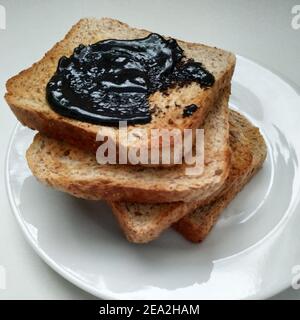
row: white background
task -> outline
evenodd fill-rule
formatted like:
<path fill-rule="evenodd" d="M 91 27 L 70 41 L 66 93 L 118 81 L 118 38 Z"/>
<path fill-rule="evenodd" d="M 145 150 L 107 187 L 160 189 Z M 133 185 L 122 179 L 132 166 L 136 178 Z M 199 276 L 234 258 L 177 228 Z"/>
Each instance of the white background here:
<path fill-rule="evenodd" d="M 0 0 L 0 4 L 6 7 L 7 30 L 0 30 L 0 101 L 1 105 L 0 120 L 0 172 L 1 176 L 0 187 L 0 264 L 6 269 L 6 290 L 2 289 L 0 283 L 0 299 L 85 299 L 93 297 L 70 284 L 51 270 L 33 251 L 25 241 L 15 221 L 10 208 L 5 188 L 4 171 L 5 156 L 9 137 L 17 121 L 4 101 L 5 83 L 7 79 L 39 59 L 54 43 L 63 37 L 70 27 L 79 19 L 87 16 L 116 18 L 137 27 L 141 27 L 160 33 L 195 42 L 202 42 L 223 48 L 257 61 L 296 85 L 300 88 L 300 30 L 295 30 L 291 27 L 292 15 L 291 10 L 294 5 L 300 4 L 300 0 L 289 1 L 285 0 L 266 0 L 262 1 L 232 0 L 223 1 L 161 0 L 99 0 L 95 1 L 57 0 L 46 1 L 38 0 Z M 300 299 L 300 291 L 290 289 L 273 298 L 290 299 Z"/>

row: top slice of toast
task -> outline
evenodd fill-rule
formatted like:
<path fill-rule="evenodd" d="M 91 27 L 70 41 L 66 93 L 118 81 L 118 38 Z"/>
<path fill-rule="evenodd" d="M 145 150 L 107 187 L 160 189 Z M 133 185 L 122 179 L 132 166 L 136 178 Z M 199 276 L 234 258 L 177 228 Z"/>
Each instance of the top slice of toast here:
<path fill-rule="evenodd" d="M 133 39 L 147 36 L 149 31 L 129 27 L 127 24 L 109 18 L 97 19 L 83 19 L 73 26 L 64 39 L 55 45 L 41 60 L 12 78 L 7 83 L 7 92 L 5 97 L 12 110 L 21 123 L 48 136 L 59 140 L 63 140 L 80 148 L 95 152 L 100 142 L 96 142 L 96 135 L 104 126 L 92 124 L 62 116 L 51 109 L 46 99 L 46 85 L 56 70 L 59 58 L 63 56 L 70 56 L 75 48 L 81 44 L 87 45 L 106 39 Z M 205 68 L 216 78 L 213 86 L 208 88 L 202 88 L 197 83 L 193 82 L 186 86 L 170 88 L 166 93 L 158 91 L 149 97 L 150 108 L 155 111 L 152 116 L 152 121 L 148 124 L 128 126 L 129 133 L 133 128 L 158 129 L 169 129 L 178 128 L 182 131 L 186 128 L 196 129 L 202 125 L 208 112 L 215 104 L 220 94 L 224 88 L 229 86 L 235 65 L 235 57 L 232 53 L 219 49 L 200 44 L 177 41 L 183 50 L 186 57 L 202 63 Z M 197 109 L 190 117 L 183 117 L 184 107 L 192 104 L 198 105 Z M 105 127 L 104 136 L 113 135 L 118 138 L 118 129 Z M 134 141 L 135 146 L 149 145 L 149 141 Z"/>

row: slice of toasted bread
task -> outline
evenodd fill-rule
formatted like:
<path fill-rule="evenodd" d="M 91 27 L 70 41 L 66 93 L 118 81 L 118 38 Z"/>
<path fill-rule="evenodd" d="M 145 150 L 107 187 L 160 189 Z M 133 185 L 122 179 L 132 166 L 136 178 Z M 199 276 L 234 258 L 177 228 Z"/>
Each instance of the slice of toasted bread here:
<path fill-rule="evenodd" d="M 200 242 L 204 240 L 215 224 L 223 209 L 225 209 L 231 201 L 236 195 L 255 174 L 262 166 L 267 154 L 267 148 L 264 140 L 258 128 L 254 127 L 243 117 L 241 115 L 235 114 L 234 122 L 231 121 L 231 129 L 234 124 L 236 130 L 242 131 L 248 142 L 248 148 L 251 153 L 252 157 L 251 165 L 247 168 L 242 168 L 239 166 L 241 154 L 237 152 L 233 152 L 233 165 L 229 176 L 223 190 L 218 198 L 205 206 L 199 207 L 191 213 L 185 216 L 174 225 L 174 228 L 188 240 L 195 242 Z"/>
<path fill-rule="evenodd" d="M 114 213 L 118 220 L 120 225 L 129 241 L 137 243 L 145 243 L 154 239 L 164 230 L 174 223 L 178 222 L 173 226 L 188 239 L 192 241 L 200 241 L 205 237 L 214 224 L 221 211 L 247 182 L 263 163 L 266 155 L 266 147 L 264 141 L 257 128 L 252 126 L 245 118 L 236 112 L 230 111 L 229 119 L 230 127 L 230 144 L 232 151 L 231 167 L 229 175 L 219 195 L 206 200 L 206 205 L 201 201 L 187 203 L 181 202 L 177 203 L 155 204 L 143 204 L 123 202 L 110 203 Z"/>
<path fill-rule="evenodd" d="M 64 142 L 49 138 L 38 133 L 27 152 L 27 160 L 32 173 L 41 181 L 48 185 L 69 193 L 75 196 L 87 199 L 106 199 L 112 201 L 129 201 L 151 203 L 204 200 L 218 191 L 224 183 L 228 175 L 230 166 L 230 159 L 228 113 L 228 104 L 229 88 L 217 104 L 210 112 L 205 122 L 204 129 L 204 154 L 205 160 L 203 173 L 199 175 L 187 175 L 185 164 L 171 168 L 148 168 L 139 166 L 117 165 L 101 165 L 97 163 L 95 155 L 72 146 Z"/>
<path fill-rule="evenodd" d="M 5 97 L 13 112 L 22 124 L 36 130 L 49 137 L 65 141 L 81 149 L 95 152 L 100 143 L 96 141 L 96 136 L 100 129 L 106 128 L 98 137 L 100 141 L 102 136 L 109 136 L 118 143 L 118 129 L 88 123 L 65 117 L 53 111 L 46 100 L 46 86 L 49 80 L 56 70 L 58 61 L 61 56 L 70 56 L 78 45 L 82 44 L 87 45 L 106 39 L 128 39 L 141 38 L 148 35 L 149 31 L 132 28 L 125 24 L 113 19 L 105 18 L 101 19 L 82 19 L 73 27 L 62 41 L 58 43 L 38 62 L 31 67 L 12 78 L 7 83 L 7 92 Z M 141 125 L 128 126 L 129 133 L 133 128 L 143 128 L 147 130 L 150 138 L 150 130 L 154 128 L 172 129 L 177 127 L 181 131 L 185 128 L 195 129 L 200 127 L 203 123 L 209 110 L 214 106 L 223 89 L 229 86 L 235 64 L 235 56 L 229 52 L 199 44 L 179 41 L 179 45 L 182 47 L 187 58 L 191 58 L 201 63 L 216 78 L 213 86 L 209 88 L 202 88 L 194 82 L 186 86 L 170 88 L 167 93 L 157 92 L 150 96 L 149 101 L 152 110 L 156 110 L 153 114 L 151 123 Z M 183 117 L 184 107 L 192 104 L 198 105 L 197 109 L 190 117 Z M 149 141 L 140 140 L 134 142 L 135 147 L 144 146 L 150 147 Z"/>

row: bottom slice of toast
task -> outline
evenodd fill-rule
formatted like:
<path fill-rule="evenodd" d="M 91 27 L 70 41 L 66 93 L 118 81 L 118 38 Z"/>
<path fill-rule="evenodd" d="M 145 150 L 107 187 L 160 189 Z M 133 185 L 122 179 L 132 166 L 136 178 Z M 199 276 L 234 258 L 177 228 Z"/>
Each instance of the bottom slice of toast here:
<path fill-rule="evenodd" d="M 262 165 L 266 157 L 266 144 L 258 128 L 254 127 L 245 117 L 236 112 L 231 110 L 229 115 L 230 133 L 230 145 L 232 152 L 231 167 L 229 175 L 222 189 L 217 196 L 214 195 L 204 206 L 202 201 L 200 207 L 198 202 L 185 203 L 183 202 L 159 204 L 144 204 L 121 202 L 114 202 L 110 203 L 116 217 L 128 240 L 135 243 L 146 243 L 157 238 L 161 232 L 171 225 L 187 239 L 193 242 L 200 242 L 205 238 L 216 222 L 221 212 L 257 171 Z"/>

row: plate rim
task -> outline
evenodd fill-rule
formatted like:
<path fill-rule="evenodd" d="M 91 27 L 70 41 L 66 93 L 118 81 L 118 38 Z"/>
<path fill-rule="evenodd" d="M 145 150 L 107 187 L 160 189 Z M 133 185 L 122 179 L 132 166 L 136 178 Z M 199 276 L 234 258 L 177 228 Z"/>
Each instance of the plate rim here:
<path fill-rule="evenodd" d="M 22 125 L 21 123 L 17 122 L 10 135 L 9 142 L 6 153 L 5 162 L 5 180 L 6 190 L 11 208 L 24 237 L 33 249 L 36 254 L 48 265 L 57 273 L 62 277 L 71 283 L 83 290 L 99 298 L 106 299 L 111 299 L 116 300 L 112 297 L 104 293 L 99 296 L 99 291 L 94 289 L 93 286 L 86 284 L 74 275 L 70 274 L 61 267 L 50 257 L 44 251 L 40 249 L 26 226 L 23 222 L 23 220 L 16 205 L 15 200 L 12 193 L 11 186 L 9 182 L 10 177 L 9 174 L 9 160 L 11 151 L 13 144 L 13 139 L 17 131 Z"/>
<path fill-rule="evenodd" d="M 106 300 L 110 299 L 113 300 L 119 300 L 114 295 L 108 293 L 103 290 L 96 289 L 92 286 L 80 279 L 75 275 L 70 273 L 57 263 L 44 251 L 40 248 L 24 223 L 21 215 L 14 199 L 10 182 L 9 167 L 9 161 L 16 131 L 23 125 L 18 121 L 10 134 L 9 141 L 6 151 L 5 162 L 5 184 L 10 206 L 16 219 L 18 224 L 22 231 L 23 235 L 34 251 L 42 260 L 58 274 L 65 279 L 82 290 L 98 298 Z M 246 57 L 240 55 L 236 55 L 237 60 L 243 60 L 248 63 L 253 64 L 263 69 L 278 78 L 289 86 L 293 90 L 299 94 L 299 87 L 294 83 L 281 74 L 277 73 L 260 63 Z M 244 300 L 251 299 L 255 300 L 262 299 L 268 299 L 290 287 L 290 281 L 283 282 L 282 280 L 281 285 L 278 285 L 277 289 L 257 293 L 253 296 L 243 298 Z M 129 300 L 125 298 L 124 300 Z"/>

